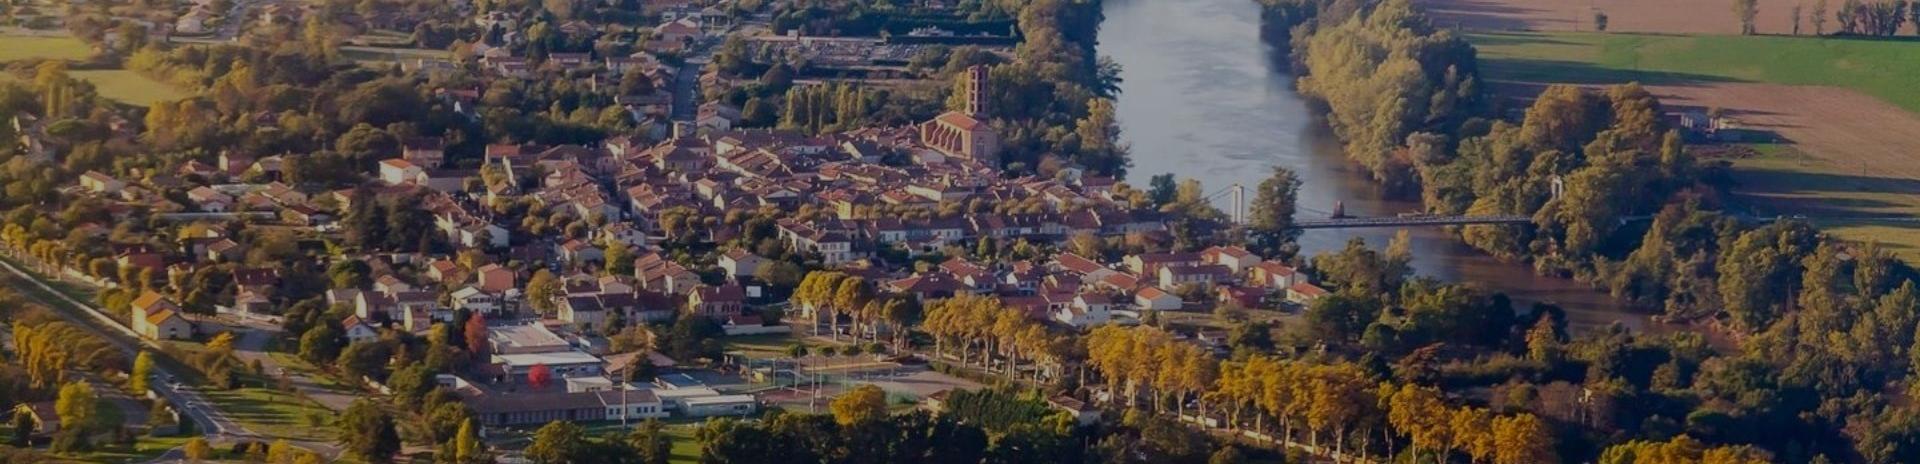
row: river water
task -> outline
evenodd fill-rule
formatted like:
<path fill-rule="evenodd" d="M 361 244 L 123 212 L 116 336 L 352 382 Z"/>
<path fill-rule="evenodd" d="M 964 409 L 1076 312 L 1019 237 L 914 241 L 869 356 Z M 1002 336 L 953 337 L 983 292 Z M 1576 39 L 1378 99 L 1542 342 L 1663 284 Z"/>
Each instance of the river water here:
<path fill-rule="evenodd" d="M 1301 218 L 1325 217 L 1339 201 L 1351 216 L 1386 216 L 1420 210 L 1416 199 L 1388 198 L 1347 161 L 1324 121 L 1316 116 L 1292 87 L 1294 78 L 1275 48 L 1260 39 L 1259 7 L 1251 0 L 1106 0 L 1098 51 L 1122 65 L 1123 89 L 1116 106 L 1123 141 L 1131 145 L 1133 165 L 1127 181 L 1143 188 L 1151 176 L 1166 173 L 1200 179 L 1210 193 L 1241 183 L 1250 202 L 1255 188 L 1275 164 L 1293 169 L 1304 180 L 1300 195 Z M 1646 315 L 1625 309 L 1618 301 L 1571 280 L 1537 276 L 1525 265 L 1500 262 L 1448 237 L 1438 228 L 1410 228 L 1416 273 L 1449 281 L 1471 283 L 1510 295 L 1519 309 L 1538 301 L 1565 307 L 1572 326 L 1591 329 L 1618 320 L 1639 331 L 1651 327 Z M 1307 231 L 1299 240 L 1308 254 L 1340 248 L 1354 236 L 1382 249 L 1397 229 L 1336 229 Z M 1217 200 L 1226 210 L 1229 195 Z"/>

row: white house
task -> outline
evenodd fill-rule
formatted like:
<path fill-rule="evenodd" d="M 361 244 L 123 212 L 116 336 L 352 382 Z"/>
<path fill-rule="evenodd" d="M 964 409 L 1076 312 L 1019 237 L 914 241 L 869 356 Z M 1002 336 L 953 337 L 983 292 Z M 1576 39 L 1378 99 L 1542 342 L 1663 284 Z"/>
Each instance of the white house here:
<path fill-rule="evenodd" d="M 404 159 L 395 158 L 381 161 L 379 171 L 379 180 L 391 185 L 398 185 L 415 182 L 422 172 L 421 168 L 411 162 Z"/>
<path fill-rule="evenodd" d="M 726 273 L 730 277 L 737 279 L 743 276 L 753 276 L 766 261 L 766 259 L 740 248 L 735 248 L 723 254 L 718 260 L 718 264 Z"/>
<path fill-rule="evenodd" d="M 1053 314 L 1055 320 L 1063 324 L 1078 328 L 1086 328 L 1105 324 L 1111 320 L 1111 299 L 1104 294 L 1090 293 L 1084 293 L 1075 297 L 1073 301 Z"/>
<path fill-rule="evenodd" d="M 1183 303 L 1180 297 L 1157 287 L 1143 287 L 1135 293 L 1135 304 L 1138 309 L 1145 310 L 1169 311 L 1182 309 Z"/>

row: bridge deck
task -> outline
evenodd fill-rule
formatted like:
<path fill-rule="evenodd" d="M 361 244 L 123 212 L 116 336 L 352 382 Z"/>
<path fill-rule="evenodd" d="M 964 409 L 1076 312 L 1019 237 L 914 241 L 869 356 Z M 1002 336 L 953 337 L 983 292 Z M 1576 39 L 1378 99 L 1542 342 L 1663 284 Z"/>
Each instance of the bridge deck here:
<path fill-rule="evenodd" d="M 1433 216 L 1399 217 L 1348 218 L 1311 221 L 1297 221 L 1294 228 L 1303 229 L 1324 229 L 1390 227 L 1434 226 L 1488 224 L 1520 224 L 1531 223 L 1531 216 L 1519 215 L 1497 215 L 1493 216 Z"/>

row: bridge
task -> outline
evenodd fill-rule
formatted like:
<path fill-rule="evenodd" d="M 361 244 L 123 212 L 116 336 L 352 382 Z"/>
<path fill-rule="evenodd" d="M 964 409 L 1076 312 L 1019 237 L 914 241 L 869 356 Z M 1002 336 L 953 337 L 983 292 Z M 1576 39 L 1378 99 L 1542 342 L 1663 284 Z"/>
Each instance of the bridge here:
<path fill-rule="evenodd" d="M 1532 224 L 1532 217 L 1525 215 L 1491 215 L 1481 216 L 1459 215 L 1411 215 L 1395 217 L 1349 217 L 1320 220 L 1296 221 L 1293 228 L 1306 230 L 1315 229 L 1372 228 L 1439 226 L 1495 224 Z"/>

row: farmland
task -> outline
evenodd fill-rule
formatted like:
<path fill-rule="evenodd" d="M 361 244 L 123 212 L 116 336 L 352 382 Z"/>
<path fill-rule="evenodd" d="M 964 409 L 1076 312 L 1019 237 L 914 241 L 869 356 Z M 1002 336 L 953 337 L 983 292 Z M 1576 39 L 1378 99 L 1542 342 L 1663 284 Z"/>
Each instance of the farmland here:
<path fill-rule="evenodd" d="M 121 69 L 74 69 L 68 73 L 73 77 L 94 83 L 101 95 L 114 100 L 137 106 L 148 106 L 155 102 L 174 100 L 186 97 L 186 93 L 171 85 L 153 80 L 132 71 Z M 28 36 L 0 36 L 0 63 L 30 59 L 85 60 L 92 56 L 92 49 L 80 40 L 70 37 Z M 18 78 L 10 75 L 0 75 L 0 80 Z"/>
<path fill-rule="evenodd" d="M 1597 85 L 1628 82 L 1643 82 L 1671 108 L 1722 109 L 1743 127 L 1762 133 L 1776 143 L 1761 147 L 1759 156 L 1731 160 L 1739 208 L 1757 215 L 1805 215 L 1841 237 L 1861 241 L 1879 241 L 1911 261 L 1920 261 L 1920 224 L 1879 219 L 1920 213 L 1920 165 L 1912 162 L 1912 153 L 1920 153 L 1920 141 L 1902 134 L 1920 133 L 1920 87 L 1911 85 L 1911 76 L 1920 75 L 1920 62 L 1907 58 L 1920 53 L 1920 42 L 1773 36 L 1685 36 L 1593 33 L 1483 32 L 1468 35 L 1480 50 L 1485 72 L 1504 96 L 1523 100 L 1550 83 Z"/>
<path fill-rule="evenodd" d="M 1729 0 L 1414 0 L 1441 26 L 1487 31 L 1544 31 L 1561 32 L 1594 31 L 1594 13 L 1599 12 L 1608 15 L 1608 30 L 1614 32 L 1677 34 L 1738 34 L 1741 27 Z M 1790 34 L 1793 30 L 1792 7 L 1803 6 L 1802 32 L 1811 34 L 1813 28 L 1810 18 L 1814 2 L 1801 0 L 1757 0 L 1756 30 L 1764 34 Z M 1829 17 L 1825 25 L 1828 33 L 1838 27 L 1835 20 Z M 1828 17 L 1842 2 L 1834 0 L 1829 2 Z M 1909 24 L 1904 31 L 1911 33 L 1913 27 Z"/>

